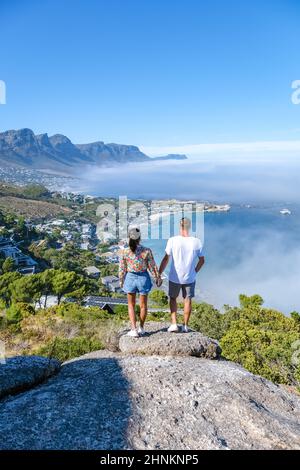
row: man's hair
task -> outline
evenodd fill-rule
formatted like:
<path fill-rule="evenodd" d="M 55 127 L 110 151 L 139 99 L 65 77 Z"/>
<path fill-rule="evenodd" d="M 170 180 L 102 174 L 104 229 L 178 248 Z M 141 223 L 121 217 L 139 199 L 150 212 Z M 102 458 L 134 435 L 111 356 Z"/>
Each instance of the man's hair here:
<path fill-rule="evenodd" d="M 191 227 L 191 222 L 189 218 L 183 217 L 180 221 L 180 228 L 188 231 Z"/>

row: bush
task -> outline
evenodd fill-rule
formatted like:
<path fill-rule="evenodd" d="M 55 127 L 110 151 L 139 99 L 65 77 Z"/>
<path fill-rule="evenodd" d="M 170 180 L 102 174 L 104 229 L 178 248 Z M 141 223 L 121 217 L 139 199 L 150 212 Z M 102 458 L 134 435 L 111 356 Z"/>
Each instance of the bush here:
<path fill-rule="evenodd" d="M 223 336 L 220 341 L 223 353 L 226 358 L 239 363 L 251 372 L 262 376 L 277 383 L 289 384 L 297 386 L 299 383 L 300 366 L 293 363 L 292 357 L 294 352 L 293 346 L 300 338 L 300 325 L 296 318 L 287 317 L 281 313 L 274 310 L 261 307 L 262 303 L 258 300 L 258 296 L 249 297 L 243 296 L 241 300 L 241 308 L 228 309 L 225 315 L 225 320 L 227 320 L 226 329 Z M 229 317 L 232 321 L 227 321 Z"/>
<path fill-rule="evenodd" d="M 167 305 L 168 303 L 168 297 L 163 290 L 154 289 L 149 295 L 149 299 L 155 304 L 161 307 L 163 307 Z"/>
<path fill-rule="evenodd" d="M 128 307 L 127 305 L 123 305 L 119 304 L 121 305 L 116 305 L 113 307 L 114 309 L 115 314 L 118 318 L 126 320 L 127 318 L 128 320 Z M 136 314 L 138 315 L 140 311 L 140 306 L 138 305 L 136 305 L 135 310 Z"/>
<path fill-rule="evenodd" d="M 35 314 L 35 311 L 33 307 L 29 304 L 21 302 L 13 304 L 6 310 L 6 318 L 9 324 L 10 323 L 17 323 L 24 319 L 24 318 Z"/>
<path fill-rule="evenodd" d="M 89 339 L 83 336 L 79 336 L 71 339 L 60 338 L 58 337 L 52 340 L 38 350 L 37 354 L 48 357 L 55 358 L 62 362 L 85 354 L 96 350 L 103 349 L 103 345 L 100 341 L 96 340 Z"/>
<path fill-rule="evenodd" d="M 193 311 L 191 317 L 190 326 L 197 331 L 201 332 L 205 335 L 218 340 L 222 337 L 225 328 L 224 323 L 224 316 L 216 309 L 213 306 L 203 302 L 203 303 L 193 305 Z"/>
<path fill-rule="evenodd" d="M 98 307 L 91 307 L 87 308 L 77 305 L 79 304 L 68 302 L 64 302 L 59 305 L 52 308 L 52 312 L 59 315 L 64 318 L 74 320 L 84 321 L 89 319 L 96 320 L 102 320 L 110 318 L 112 315 Z"/>
<path fill-rule="evenodd" d="M 29 198 L 38 199 L 42 197 L 48 197 L 50 194 L 48 189 L 44 186 L 40 184 L 30 184 L 26 186 L 25 186 L 23 190 L 23 192 L 24 196 Z"/>

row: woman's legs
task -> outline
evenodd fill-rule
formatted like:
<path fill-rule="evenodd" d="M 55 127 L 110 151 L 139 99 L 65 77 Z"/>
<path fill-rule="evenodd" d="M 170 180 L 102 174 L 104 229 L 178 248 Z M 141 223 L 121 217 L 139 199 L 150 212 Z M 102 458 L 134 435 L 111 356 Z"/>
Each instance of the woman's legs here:
<path fill-rule="evenodd" d="M 127 294 L 128 304 L 128 309 L 129 317 L 131 325 L 132 330 L 135 330 L 136 328 L 136 321 L 135 310 L 136 298 L 136 294 L 134 293 L 129 293 Z"/>
<path fill-rule="evenodd" d="M 147 314 L 147 298 L 148 298 L 147 294 L 140 294 L 140 325 L 143 329 Z"/>

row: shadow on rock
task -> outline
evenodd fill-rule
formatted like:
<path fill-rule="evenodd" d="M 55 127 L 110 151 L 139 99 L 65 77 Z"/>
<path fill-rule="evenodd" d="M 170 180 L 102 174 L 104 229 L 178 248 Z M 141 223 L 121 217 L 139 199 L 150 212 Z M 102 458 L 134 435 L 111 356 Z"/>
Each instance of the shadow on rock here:
<path fill-rule="evenodd" d="M 128 448 L 126 433 L 131 412 L 127 380 L 123 375 L 117 359 L 99 351 L 99 358 L 85 358 L 67 363 L 62 367 L 61 372 L 46 383 L 17 396 L 4 399 L 0 403 L 0 449 L 124 449 Z"/>

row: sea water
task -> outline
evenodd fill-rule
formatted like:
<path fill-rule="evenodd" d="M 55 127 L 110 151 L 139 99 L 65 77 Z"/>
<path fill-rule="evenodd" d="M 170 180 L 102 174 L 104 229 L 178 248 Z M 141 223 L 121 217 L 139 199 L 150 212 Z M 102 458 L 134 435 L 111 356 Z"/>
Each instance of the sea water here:
<path fill-rule="evenodd" d="M 198 275 L 196 292 L 198 300 L 206 301 L 220 308 L 225 304 L 238 305 L 238 298 L 241 293 L 249 295 L 258 294 L 262 296 L 266 306 L 278 309 L 286 313 L 296 310 L 300 312 L 300 205 L 294 204 L 288 204 L 292 215 L 283 215 L 279 212 L 285 207 L 275 204 L 252 206 L 234 205 L 229 212 L 220 212 L 204 213 L 204 219 L 203 250 L 206 262 L 202 270 Z M 152 249 L 157 263 L 163 258 L 167 239 L 148 239 L 143 242 Z"/>

